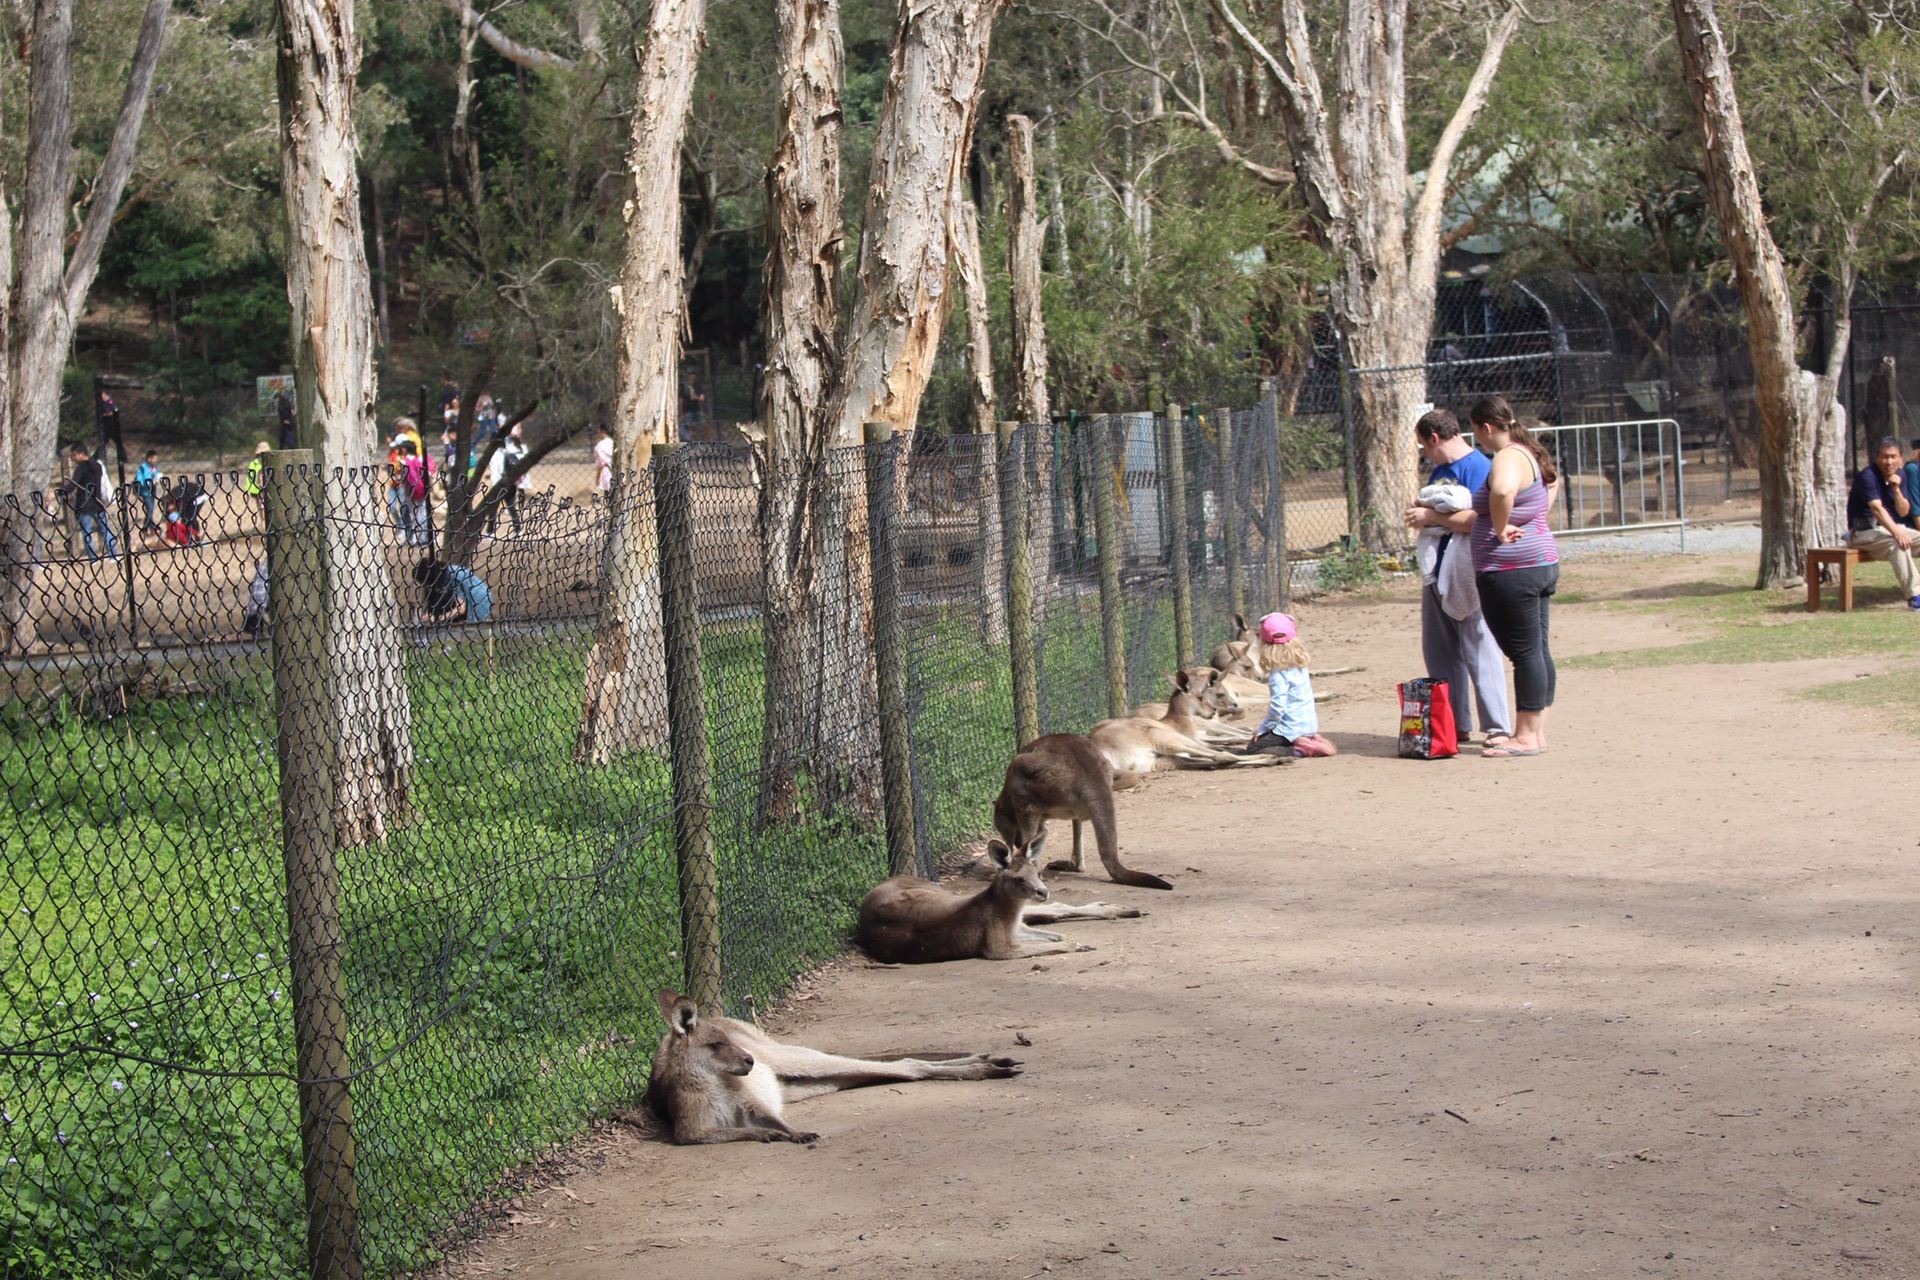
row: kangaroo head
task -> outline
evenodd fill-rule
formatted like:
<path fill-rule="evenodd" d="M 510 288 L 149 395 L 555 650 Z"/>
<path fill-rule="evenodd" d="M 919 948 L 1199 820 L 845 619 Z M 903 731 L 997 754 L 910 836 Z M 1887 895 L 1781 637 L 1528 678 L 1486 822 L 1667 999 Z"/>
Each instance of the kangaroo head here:
<path fill-rule="evenodd" d="M 1209 716 L 1229 716 L 1239 713 L 1240 703 L 1233 693 L 1226 687 L 1223 674 L 1212 667 L 1193 668 L 1190 673 L 1192 690 L 1197 702 Z"/>
<path fill-rule="evenodd" d="M 1021 845 L 1017 852 L 996 838 L 988 843 L 987 856 L 997 869 L 994 881 L 994 892 L 999 896 L 1045 903 L 1050 899 L 1050 892 L 1042 879 L 1032 853 L 1036 852 L 1039 841 Z"/>
<path fill-rule="evenodd" d="M 753 1056 L 737 1045 L 720 1025 L 702 1021 L 693 1000 L 669 988 L 662 988 L 657 993 L 657 999 L 669 1026 L 671 1044 L 685 1054 L 696 1067 L 717 1074 L 746 1077 L 755 1065 Z"/>

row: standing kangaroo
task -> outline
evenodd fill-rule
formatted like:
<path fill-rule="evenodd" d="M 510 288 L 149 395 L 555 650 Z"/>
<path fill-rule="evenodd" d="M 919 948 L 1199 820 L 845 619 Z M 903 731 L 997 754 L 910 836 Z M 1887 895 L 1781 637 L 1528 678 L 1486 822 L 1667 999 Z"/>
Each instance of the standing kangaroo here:
<path fill-rule="evenodd" d="M 955 893 L 918 877 L 902 876 L 885 880 L 866 895 L 859 911 L 859 942 L 874 959 L 890 963 L 925 963 L 974 958 L 1005 960 L 1093 949 L 1068 943 L 1058 934 L 1025 928 L 1022 918 L 1030 913 L 1037 919 L 1110 919 L 1140 915 L 1139 911 L 1093 903 L 1083 907 L 1051 906 L 1035 910 L 1035 904 L 1049 904 L 1051 895 L 1024 847 L 1016 854 L 998 839 L 989 841 L 987 856 L 995 871 L 989 884 L 971 892 Z"/>
<path fill-rule="evenodd" d="M 656 1053 L 645 1098 L 649 1106 L 671 1130 L 674 1142 L 685 1145 L 743 1141 L 812 1143 L 819 1135 L 794 1129 L 783 1119 L 783 1105 L 836 1091 L 888 1083 L 938 1079 L 973 1080 L 1018 1076 L 1021 1063 L 1013 1059 L 976 1054 L 935 1061 L 907 1058 L 874 1061 L 840 1056 L 777 1041 L 753 1025 L 723 1017 L 701 1018 L 692 999 L 664 987 L 656 995 L 669 1028 Z"/>
<path fill-rule="evenodd" d="M 1111 879 L 1117 883 L 1157 889 L 1171 889 L 1171 884 L 1157 876 L 1127 868 L 1120 862 L 1113 788 L 1114 770 L 1106 755 L 1086 736 L 1054 733 L 1029 742 L 1009 763 L 1002 789 L 993 806 L 994 825 L 1001 838 L 1037 859 L 1048 819 L 1070 819 L 1073 823 L 1073 860 L 1052 864 L 1048 869 L 1083 870 L 1081 823 L 1092 822 L 1099 855 Z"/>

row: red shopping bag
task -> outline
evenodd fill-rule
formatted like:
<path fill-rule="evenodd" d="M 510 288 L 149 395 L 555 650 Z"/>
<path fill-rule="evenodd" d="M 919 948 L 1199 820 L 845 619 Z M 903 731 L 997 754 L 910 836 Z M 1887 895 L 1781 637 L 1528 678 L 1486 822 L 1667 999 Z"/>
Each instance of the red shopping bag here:
<path fill-rule="evenodd" d="M 1398 753 L 1401 758 L 1436 759 L 1458 755 L 1458 736 L 1451 701 L 1449 684 L 1445 681 L 1422 678 L 1400 684 L 1398 688 L 1401 712 Z"/>

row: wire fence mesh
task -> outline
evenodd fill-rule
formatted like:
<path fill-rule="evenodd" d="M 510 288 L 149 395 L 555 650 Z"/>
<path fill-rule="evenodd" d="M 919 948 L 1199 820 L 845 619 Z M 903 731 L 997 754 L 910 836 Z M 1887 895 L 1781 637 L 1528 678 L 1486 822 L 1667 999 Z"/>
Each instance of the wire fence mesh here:
<path fill-rule="evenodd" d="M 448 513 L 441 495 L 397 500 L 388 470 L 319 474 L 299 452 L 265 454 L 260 468 L 165 485 L 159 509 L 190 512 L 193 531 L 145 537 L 142 497 L 122 492 L 111 513 L 120 540 L 93 560 L 63 540 L 64 507 L 5 508 L 0 777 L 9 819 L 0 884 L 0 1276 L 257 1277 L 407 1273 L 442 1257 L 483 1222 L 489 1198 L 547 1151 L 640 1097 L 659 1032 L 651 991 L 667 985 L 749 1017 L 847 942 L 861 895 L 890 871 L 929 873 L 986 829 L 1007 761 L 1028 733 L 1077 732 L 1167 693 L 1166 674 L 1234 637 L 1233 619 L 1284 605 L 1353 531 L 1340 414 L 1311 409 L 1297 388 L 1275 388 L 1254 408 L 1029 424 L 988 436 L 895 438 L 777 462 L 743 445 L 679 445 L 586 503 L 529 494 L 517 513 Z"/>

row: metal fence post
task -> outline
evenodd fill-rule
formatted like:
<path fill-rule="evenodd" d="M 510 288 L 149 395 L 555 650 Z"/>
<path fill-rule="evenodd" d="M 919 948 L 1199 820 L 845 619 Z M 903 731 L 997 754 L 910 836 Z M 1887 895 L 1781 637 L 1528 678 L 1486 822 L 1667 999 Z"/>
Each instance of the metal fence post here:
<path fill-rule="evenodd" d="M 337 703 L 329 686 L 327 562 L 321 516 L 320 478 L 311 449 L 270 452 L 264 460 L 271 650 L 276 708 L 282 832 L 304 1186 L 306 1195 L 308 1269 L 311 1280 L 358 1280 L 362 1272 L 342 961 L 343 938 L 335 847 L 332 756 L 336 741 Z"/>
<path fill-rule="evenodd" d="M 1129 714 L 1121 569 L 1122 549 L 1114 498 L 1115 479 L 1112 462 L 1110 417 L 1103 415 L 1094 419 L 1089 426 L 1086 458 L 1094 506 L 1103 642 L 1107 673 L 1109 716 L 1124 717 Z"/>
<path fill-rule="evenodd" d="M 1271 462 L 1269 470 L 1266 520 L 1268 535 L 1267 555 L 1269 608 L 1284 611 L 1290 606 L 1290 579 L 1286 527 L 1284 431 L 1274 389 L 1269 383 L 1261 402 L 1261 412 L 1267 416 L 1270 434 Z"/>
<path fill-rule="evenodd" d="M 1225 566 L 1228 583 L 1229 612 L 1245 618 L 1247 611 L 1243 566 L 1243 534 L 1237 487 L 1232 410 L 1224 407 L 1216 410 L 1219 420 L 1217 433 Z"/>
<path fill-rule="evenodd" d="M 1194 628 L 1191 569 L 1188 556 L 1189 546 L 1187 487 L 1183 415 L 1170 409 L 1169 419 L 1166 423 L 1167 495 L 1168 522 L 1172 531 L 1169 553 L 1174 599 L 1174 617 L 1177 663 L 1182 665 L 1198 659 Z"/>
<path fill-rule="evenodd" d="M 900 611 L 898 478 L 900 443 L 889 423 L 878 422 L 865 424 L 868 533 L 871 556 L 874 631 L 886 844 L 891 875 L 911 874 L 916 868 L 916 856 L 903 626 Z"/>
<path fill-rule="evenodd" d="M 693 556 L 694 520 L 692 486 L 683 444 L 654 444 L 652 452 L 654 507 L 658 541 L 674 827 L 685 992 L 704 1013 L 719 1014 L 724 1008 L 721 931 L 717 868 L 711 828 L 712 794 L 696 572 Z"/>
<path fill-rule="evenodd" d="M 1040 736 L 1030 526 L 1030 493 L 1026 478 L 1026 458 L 1016 456 L 1017 423 L 1003 422 L 998 425 L 1000 509 L 1003 523 L 1007 562 L 1007 592 L 1006 615 L 1010 657 L 1016 750 Z"/>

